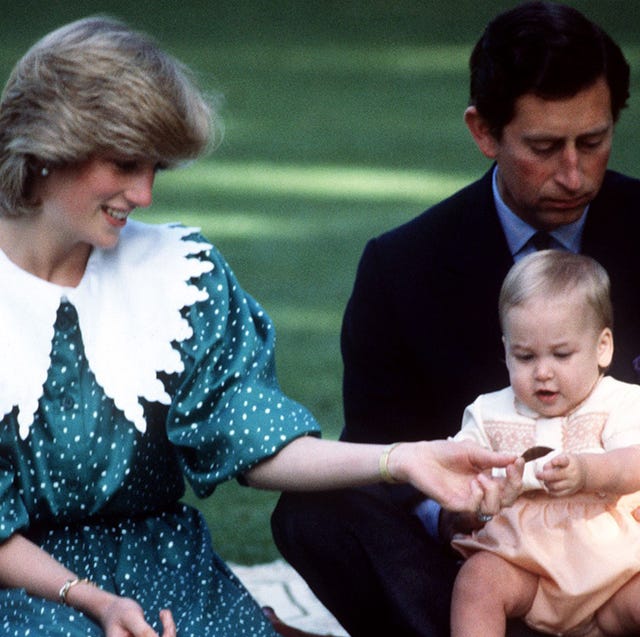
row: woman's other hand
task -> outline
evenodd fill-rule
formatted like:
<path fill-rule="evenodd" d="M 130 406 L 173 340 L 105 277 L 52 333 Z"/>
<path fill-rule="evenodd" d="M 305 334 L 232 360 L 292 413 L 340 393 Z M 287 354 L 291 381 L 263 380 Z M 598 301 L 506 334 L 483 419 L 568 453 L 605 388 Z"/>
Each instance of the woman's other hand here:
<path fill-rule="evenodd" d="M 143 611 L 139 604 L 132 599 L 113 596 L 113 601 L 104 607 L 104 611 L 100 614 L 100 622 L 104 630 L 106 637 L 160 637 L 156 631 L 146 622 Z M 163 629 L 161 637 L 177 637 L 176 627 L 171 612 L 165 609 L 160 612 L 160 617 Z"/>

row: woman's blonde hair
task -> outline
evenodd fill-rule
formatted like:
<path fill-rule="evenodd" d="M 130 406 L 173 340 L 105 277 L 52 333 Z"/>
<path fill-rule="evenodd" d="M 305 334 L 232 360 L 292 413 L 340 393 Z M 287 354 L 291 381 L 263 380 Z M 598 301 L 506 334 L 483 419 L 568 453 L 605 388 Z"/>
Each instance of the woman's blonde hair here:
<path fill-rule="evenodd" d="M 512 308 L 522 304 L 533 297 L 540 295 L 554 297 L 576 291 L 583 295 L 585 309 L 591 308 L 595 327 L 598 331 L 607 328 L 613 329 L 613 311 L 610 295 L 610 279 L 605 269 L 596 261 L 589 256 L 558 250 L 543 250 L 529 255 L 517 262 L 509 271 L 503 283 L 499 299 L 499 313 L 501 326 L 504 334 L 506 313 Z"/>
<path fill-rule="evenodd" d="M 96 155 L 111 155 L 119 159 L 150 161 L 168 166 L 203 155 L 215 135 L 211 108 L 186 67 L 162 50 L 148 37 L 111 18 L 91 17 L 68 24 L 48 34 L 33 46 L 15 66 L 0 98 L 0 215 L 16 215 L 37 212 L 40 204 L 32 198 L 32 181 L 41 168 L 77 163 Z"/>

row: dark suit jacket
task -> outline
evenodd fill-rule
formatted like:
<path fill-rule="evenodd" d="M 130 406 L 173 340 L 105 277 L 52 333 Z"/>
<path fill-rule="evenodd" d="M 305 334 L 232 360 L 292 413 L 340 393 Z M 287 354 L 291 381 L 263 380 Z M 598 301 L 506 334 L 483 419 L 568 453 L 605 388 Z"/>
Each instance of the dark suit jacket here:
<path fill-rule="evenodd" d="M 513 262 L 494 206 L 490 170 L 484 177 L 405 224 L 368 242 L 360 261 L 354 289 L 345 314 L 341 340 L 344 365 L 344 389 L 345 425 L 344 440 L 385 442 L 452 436 L 459 429 L 463 410 L 478 394 L 502 388 L 508 384 L 498 319 L 498 296 L 502 281 Z M 640 353 L 640 181 L 609 171 L 600 191 L 589 210 L 583 237 L 583 252 L 596 258 L 610 273 L 615 316 L 614 335 L 615 351 L 611 374 L 622 380 L 637 382 L 632 362 Z"/>

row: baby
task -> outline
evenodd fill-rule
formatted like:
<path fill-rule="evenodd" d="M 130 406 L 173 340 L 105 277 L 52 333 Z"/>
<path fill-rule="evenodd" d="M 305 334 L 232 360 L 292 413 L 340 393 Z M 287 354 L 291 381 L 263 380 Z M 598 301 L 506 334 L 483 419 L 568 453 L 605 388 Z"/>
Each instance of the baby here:
<path fill-rule="evenodd" d="M 452 637 L 504 636 L 507 618 L 520 617 L 538 631 L 559 635 L 612 635 L 637 634 L 640 623 L 640 526 L 631 513 L 640 503 L 640 386 L 623 383 L 604 375 L 613 356 L 612 313 L 607 272 L 590 257 L 548 249 L 528 256 L 513 266 L 502 286 L 499 307 L 510 387 L 481 396 L 465 410 L 462 428 L 455 440 L 473 440 L 488 448 L 520 454 L 533 447 L 543 448 L 545 456 L 525 463 L 523 490 L 512 507 L 505 509 L 472 535 L 454 537 L 453 546 L 467 558 L 453 587 Z"/>

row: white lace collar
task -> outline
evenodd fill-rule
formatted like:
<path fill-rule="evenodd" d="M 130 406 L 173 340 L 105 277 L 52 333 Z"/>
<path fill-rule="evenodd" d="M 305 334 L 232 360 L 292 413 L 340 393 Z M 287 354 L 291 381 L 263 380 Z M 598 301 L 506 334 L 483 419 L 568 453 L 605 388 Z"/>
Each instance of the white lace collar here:
<path fill-rule="evenodd" d="M 167 225 L 155 226 L 129 221 L 123 230 L 117 248 L 108 251 L 93 249 L 82 282 L 75 288 L 65 288 L 40 279 L 19 268 L 0 251 L 0 289 L 2 296 L 0 307 L 0 419 L 17 407 L 20 436 L 25 439 L 28 435 L 51 363 L 51 349 L 57 311 L 62 300 L 70 301 L 77 311 L 87 360 L 100 386 L 139 431 L 145 432 L 146 424 L 140 399 L 168 404 L 171 400 L 156 372 L 180 372 L 184 368 L 179 353 L 170 343 L 187 339 L 193 334 L 190 325 L 181 317 L 180 310 L 208 297 L 208 293 L 188 282 L 213 268 L 212 262 L 193 257 L 212 249 L 209 243 L 182 240 L 198 229 Z"/>

